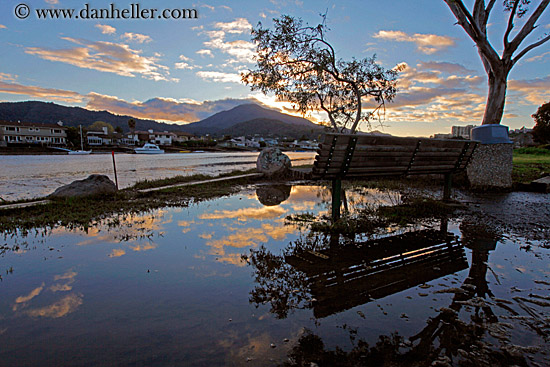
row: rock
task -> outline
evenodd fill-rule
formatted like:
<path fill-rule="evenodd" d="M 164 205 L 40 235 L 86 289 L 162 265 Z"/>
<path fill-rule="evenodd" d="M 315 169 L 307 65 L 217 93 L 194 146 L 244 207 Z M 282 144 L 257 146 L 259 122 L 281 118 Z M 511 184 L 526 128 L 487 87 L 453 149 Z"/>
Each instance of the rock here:
<path fill-rule="evenodd" d="M 534 191 L 545 193 L 549 193 L 550 191 L 550 176 L 546 176 L 532 182 L 531 185 Z"/>
<path fill-rule="evenodd" d="M 259 186 L 256 190 L 256 195 L 259 201 L 265 206 L 271 206 L 278 205 L 290 197 L 291 189 L 291 185 L 270 185 L 268 186 Z"/>
<path fill-rule="evenodd" d="M 289 174 L 291 166 L 291 161 L 289 157 L 281 152 L 279 148 L 267 148 L 262 150 L 257 160 L 257 168 L 258 172 L 262 173 L 269 177 L 284 177 Z"/>
<path fill-rule="evenodd" d="M 115 183 L 109 179 L 109 177 L 105 175 L 100 175 L 94 174 L 83 180 L 78 180 L 58 188 L 51 194 L 47 197 L 54 198 L 81 197 L 99 195 L 106 195 L 115 193 L 117 191 Z"/>

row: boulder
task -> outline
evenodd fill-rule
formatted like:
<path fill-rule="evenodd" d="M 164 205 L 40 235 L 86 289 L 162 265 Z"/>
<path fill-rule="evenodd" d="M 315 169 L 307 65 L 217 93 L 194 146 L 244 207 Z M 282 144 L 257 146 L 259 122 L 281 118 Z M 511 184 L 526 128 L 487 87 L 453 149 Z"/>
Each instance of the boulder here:
<path fill-rule="evenodd" d="M 287 176 L 289 172 L 291 167 L 291 161 L 289 157 L 283 153 L 277 148 L 267 148 L 262 150 L 257 160 L 257 171 L 269 177 L 282 177 Z"/>
<path fill-rule="evenodd" d="M 259 201 L 265 206 L 273 206 L 278 205 L 289 198 L 290 196 L 292 186 L 288 185 L 268 185 L 264 186 L 259 186 L 256 190 L 256 195 Z"/>
<path fill-rule="evenodd" d="M 100 175 L 94 174 L 83 180 L 78 180 L 66 185 L 60 187 L 47 197 L 54 198 L 81 197 L 88 196 L 114 194 L 117 191 L 115 183 L 105 175 Z"/>
<path fill-rule="evenodd" d="M 531 187 L 532 187 L 534 191 L 539 192 L 546 193 L 550 193 L 550 176 L 546 176 L 539 179 L 535 180 L 531 183 Z"/>

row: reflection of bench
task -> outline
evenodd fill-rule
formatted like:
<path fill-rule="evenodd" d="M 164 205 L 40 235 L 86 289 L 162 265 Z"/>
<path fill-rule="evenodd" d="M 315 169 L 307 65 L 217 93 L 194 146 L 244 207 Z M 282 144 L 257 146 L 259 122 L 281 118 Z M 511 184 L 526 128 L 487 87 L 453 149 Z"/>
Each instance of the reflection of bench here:
<path fill-rule="evenodd" d="M 388 136 L 358 135 L 329 133 L 325 135 L 317 154 L 311 176 L 314 179 L 324 179 L 333 181 L 333 193 L 332 202 L 333 217 L 339 218 L 341 185 L 341 179 L 361 179 L 373 177 L 420 175 L 425 174 L 445 174 L 444 200 L 450 199 L 451 179 L 452 174 L 464 170 L 469 162 L 477 143 L 473 141 L 444 139 L 414 138 L 407 138 Z"/>
<path fill-rule="evenodd" d="M 341 247 L 338 246 L 316 252 L 303 250 L 285 258 L 285 261 L 306 275 L 312 296 L 317 300 L 313 302 L 314 317 L 324 317 L 393 294 L 458 271 L 466 269 L 468 265 L 463 247 L 452 234 L 435 230 L 422 230 Z"/>

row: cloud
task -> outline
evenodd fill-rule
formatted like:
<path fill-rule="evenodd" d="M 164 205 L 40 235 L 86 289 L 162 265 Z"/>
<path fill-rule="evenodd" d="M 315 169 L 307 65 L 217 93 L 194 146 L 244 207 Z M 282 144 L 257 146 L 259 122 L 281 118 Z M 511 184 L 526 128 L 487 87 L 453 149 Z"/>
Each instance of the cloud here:
<path fill-rule="evenodd" d="M 126 251 L 123 249 L 113 249 L 111 253 L 107 256 L 112 258 L 115 257 L 120 257 L 126 254 Z"/>
<path fill-rule="evenodd" d="M 199 102 L 191 100 L 178 100 L 166 98 L 155 98 L 142 102 L 138 101 L 130 102 L 111 96 L 103 95 L 95 93 L 91 93 L 87 96 L 88 100 L 86 108 L 94 110 L 107 110 L 115 114 L 132 116 L 145 119 L 150 119 L 177 122 L 193 122 L 201 120 L 218 112 L 230 109 L 239 105 L 246 103 L 258 103 L 258 101 L 251 99 L 229 99 Z"/>
<path fill-rule="evenodd" d="M 527 62 L 533 62 L 543 60 L 549 56 L 550 56 L 550 51 L 544 53 L 543 54 L 532 57 L 525 60 Z"/>
<path fill-rule="evenodd" d="M 207 241 L 205 245 L 211 248 L 208 254 L 217 256 L 217 260 L 223 262 L 243 267 L 246 263 L 242 261 L 240 253 L 227 253 L 231 249 L 241 249 L 247 247 L 253 248 L 258 246 L 258 244 L 267 242 L 271 238 L 277 241 L 282 241 L 290 234 L 295 233 L 295 228 L 283 225 L 281 221 L 276 221 L 275 225 L 268 223 L 262 224 L 261 227 L 253 228 L 248 228 L 244 230 L 241 228 L 229 228 L 229 230 L 234 232 L 220 239 Z"/>
<path fill-rule="evenodd" d="M 140 252 L 156 249 L 158 245 L 153 243 L 147 243 L 145 244 L 136 244 L 129 247 L 134 251 L 139 252 Z"/>
<path fill-rule="evenodd" d="M 34 309 L 27 310 L 25 313 L 32 317 L 36 317 L 59 318 L 65 316 L 70 313 L 74 312 L 83 302 L 81 296 L 74 294 L 70 294 L 58 301 L 48 306 L 43 307 Z"/>
<path fill-rule="evenodd" d="M 4 25 L 0 24 L 0 29 L 6 29 L 8 28 Z"/>
<path fill-rule="evenodd" d="M 100 41 L 96 42 L 80 39 L 75 39 L 67 37 L 61 38 L 81 46 L 64 49 L 60 49 L 56 50 L 37 47 L 29 47 L 25 49 L 26 53 L 37 56 L 46 60 L 66 63 L 80 68 L 96 70 L 104 72 L 114 73 L 122 76 L 133 77 L 139 75 L 146 79 L 158 81 L 179 81 L 169 77 L 168 67 L 158 64 L 156 57 L 145 57 L 141 55 L 141 51 L 132 49 L 127 45 Z"/>
<path fill-rule="evenodd" d="M 8 83 L 1 81 L 5 76 L 0 75 L 0 93 L 4 93 L 28 96 L 34 98 L 38 98 L 71 103 L 81 103 L 86 97 L 76 92 L 35 86 L 27 86 L 16 83 Z"/>
<path fill-rule="evenodd" d="M 46 3 L 54 5 L 59 3 L 59 0 L 45 0 Z"/>
<path fill-rule="evenodd" d="M 241 78 L 240 74 L 232 73 L 228 73 L 213 71 L 200 71 L 195 74 L 205 80 L 216 82 L 221 82 L 226 83 L 230 82 L 235 83 L 241 83 Z"/>
<path fill-rule="evenodd" d="M 129 41 L 131 41 L 139 43 L 147 43 L 152 41 L 151 37 L 142 34 L 126 32 L 120 37 Z"/>
<path fill-rule="evenodd" d="M 185 62 L 178 62 L 180 63 L 175 63 L 174 65 L 176 69 L 188 70 L 192 70 L 198 67 L 189 64 Z"/>
<path fill-rule="evenodd" d="M 0 81 L 16 82 L 17 76 L 15 75 L 0 72 Z"/>
<path fill-rule="evenodd" d="M 428 70 L 432 70 L 445 73 L 463 75 L 470 75 L 476 72 L 466 68 L 462 65 L 456 63 L 444 62 L 436 62 L 430 61 L 432 62 L 421 62 L 416 66 L 420 69 Z"/>
<path fill-rule="evenodd" d="M 96 24 L 95 27 L 99 29 L 100 29 L 101 33 L 104 34 L 115 34 L 116 32 L 116 28 L 113 27 L 108 25 Z"/>
<path fill-rule="evenodd" d="M 399 90 L 396 97 L 392 103 L 387 104 L 386 119 L 391 122 L 430 122 L 448 120 L 452 120 L 471 123 L 480 120 L 483 114 L 486 97 L 484 88 L 481 88 L 485 79 L 477 75 L 472 71 L 459 64 L 440 62 L 422 62 L 415 68 L 405 64 L 403 72 L 399 75 L 398 86 Z"/>
<path fill-rule="evenodd" d="M 239 18 L 231 22 L 219 22 L 214 24 L 214 30 L 212 31 L 203 32 L 210 40 L 203 43 L 207 50 L 218 50 L 229 55 L 238 61 L 243 62 L 253 62 L 254 52 L 256 47 L 255 44 L 247 40 L 238 39 L 230 41 L 226 40 L 227 35 L 236 35 L 249 34 L 252 28 L 252 27 L 248 20 L 244 18 Z"/>
<path fill-rule="evenodd" d="M 217 210 L 212 213 L 207 213 L 199 216 L 200 219 L 206 219 L 210 220 L 217 219 L 231 219 L 235 218 L 241 221 L 245 221 L 249 219 L 272 219 L 277 218 L 285 214 L 286 210 L 279 206 L 274 206 L 272 207 L 248 208 L 233 210 L 225 210 L 221 211 Z"/>
<path fill-rule="evenodd" d="M 526 101 L 525 104 L 532 104 L 537 106 L 547 102 L 550 100 L 550 76 L 545 76 L 547 77 L 528 80 L 508 80 L 508 90 Z"/>
<path fill-rule="evenodd" d="M 206 8 L 212 11 L 215 11 L 216 8 L 217 7 L 206 4 L 201 5 L 201 6 Z M 230 6 L 223 5 L 218 6 L 218 8 L 219 8 L 230 11 L 232 12 L 232 8 L 228 7 Z"/>
<path fill-rule="evenodd" d="M 225 22 L 227 23 L 221 22 L 215 23 L 215 28 L 220 29 L 225 32 L 232 33 L 249 33 L 252 27 L 248 20 L 244 18 L 239 18 L 231 22 Z"/>
<path fill-rule="evenodd" d="M 31 300 L 36 297 L 41 293 L 44 288 L 44 284 L 43 282 L 41 286 L 34 289 L 27 295 L 18 297 L 16 298 L 15 303 L 18 304 L 25 303 Z"/>
<path fill-rule="evenodd" d="M 214 57 L 214 56 L 211 50 L 206 49 L 202 49 L 196 52 L 196 53 L 202 56 L 205 56 Z"/>
<path fill-rule="evenodd" d="M 454 45 L 455 43 L 454 39 L 450 37 L 431 34 L 421 34 L 417 33 L 412 35 L 409 35 L 401 31 L 388 31 L 382 30 L 373 36 L 375 38 L 399 42 L 410 42 L 415 43 L 419 52 L 430 55 Z"/>

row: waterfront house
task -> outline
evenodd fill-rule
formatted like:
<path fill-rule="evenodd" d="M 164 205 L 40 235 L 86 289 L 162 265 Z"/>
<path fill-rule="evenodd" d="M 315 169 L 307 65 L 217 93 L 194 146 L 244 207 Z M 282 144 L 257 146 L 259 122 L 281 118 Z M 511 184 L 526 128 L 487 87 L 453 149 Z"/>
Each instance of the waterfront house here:
<path fill-rule="evenodd" d="M 0 139 L 6 144 L 29 144 L 52 145 L 60 146 L 66 144 L 67 133 L 66 132 L 67 128 L 63 126 L 63 122 L 60 121 L 56 124 L 44 124 L 25 122 L 0 121 Z"/>
<path fill-rule="evenodd" d="M 173 141 L 176 142 L 181 143 L 196 139 L 195 135 L 190 133 L 184 132 L 174 132 Z"/>
<path fill-rule="evenodd" d="M 174 133 L 166 131 L 162 132 L 156 132 L 152 130 L 146 131 L 136 131 L 132 134 L 128 134 L 128 139 L 134 142 L 135 146 L 146 142 L 153 143 L 158 145 L 171 146 L 173 140 L 176 135 Z"/>

